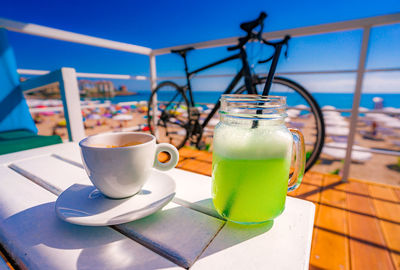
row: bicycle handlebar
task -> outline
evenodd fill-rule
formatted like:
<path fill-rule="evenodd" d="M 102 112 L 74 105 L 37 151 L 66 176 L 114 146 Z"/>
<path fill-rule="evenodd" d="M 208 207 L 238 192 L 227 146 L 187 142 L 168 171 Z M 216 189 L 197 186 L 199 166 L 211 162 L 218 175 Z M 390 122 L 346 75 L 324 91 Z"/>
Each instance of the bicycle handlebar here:
<path fill-rule="evenodd" d="M 238 45 L 232 46 L 227 48 L 228 51 L 231 51 L 242 48 L 250 39 L 254 39 L 255 38 L 260 39 L 263 28 L 264 23 L 263 25 L 264 20 L 267 16 L 266 12 L 261 12 L 258 18 L 255 20 L 249 22 L 243 23 L 240 26 L 241 29 L 247 32 L 247 35 L 238 39 L 239 42 Z M 255 34 L 253 31 L 257 26 L 261 26 L 261 28 L 259 32 Z"/>
<path fill-rule="evenodd" d="M 273 46 L 275 49 L 275 51 L 273 55 L 268 58 L 264 60 L 259 60 L 258 63 L 260 64 L 265 63 L 270 61 L 275 57 L 275 53 L 277 49 L 278 46 L 282 47 L 282 46 L 286 45 L 285 57 L 287 57 L 288 43 L 291 37 L 288 35 L 286 35 L 282 40 L 274 42 L 268 41 L 262 38 L 261 41 L 263 43 L 267 45 Z"/>
<path fill-rule="evenodd" d="M 290 38 L 288 35 L 283 38 L 285 39 L 275 42 L 268 41 L 262 38 L 262 34 L 264 23 L 264 21 L 267 16 L 266 12 L 261 12 L 258 18 L 255 20 L 249 22 L 243 23 L 240 26 L 241 29 L 247 32 L 247 36 L 239 38 L 238 41 L 239 41 L 237 45 L 228 47 L 226 50 L 231 51 L 243 48 L 246 43 L 252 39 L 256 39 L 263 43 L 267 45 L 274 46 L 275 50 L 278 45 L 282 46 L 285 45 L 287 46 Z M 254 33 L 253 31 L 257 26 L 261 27 L 259 32 L 258 33 Z M 273 58 L 273 56 L 265 60 L 259 61 L 259 63 L 263 63 L 267 62 Z M 286 50 L 285 55 L 287 55 L 287 51 Z"/>

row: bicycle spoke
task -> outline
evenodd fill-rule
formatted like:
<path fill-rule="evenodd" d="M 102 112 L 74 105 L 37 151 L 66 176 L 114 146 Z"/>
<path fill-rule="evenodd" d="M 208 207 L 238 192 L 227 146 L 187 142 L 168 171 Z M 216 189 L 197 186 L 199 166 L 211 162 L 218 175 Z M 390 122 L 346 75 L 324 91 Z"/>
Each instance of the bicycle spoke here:
<path fill-rule="evenodd" d="M 159 112 L 157 117 L 158 119 L 156 128 L 159 130 L 157 137 L 157 142 L 167 142 L 172 144 L 179 148 L 183 146 L 188 138 L 187 124 L 189 121 L 189 104 L 183 93 L 176 84 L 169 82 L 163 82 L 158 86 L 154 92 L 156 93 L 158 98 L 157 109 Z M 149 104 L 152 104 L 153 94 L 150 98 Z M 150 118 L 149 121 L 148 119 L 149 125 L 152 125 Z M 149 109 L 148 115 L 152 115 Z M 151 132 L 154 129 L 150 128 Z"/>

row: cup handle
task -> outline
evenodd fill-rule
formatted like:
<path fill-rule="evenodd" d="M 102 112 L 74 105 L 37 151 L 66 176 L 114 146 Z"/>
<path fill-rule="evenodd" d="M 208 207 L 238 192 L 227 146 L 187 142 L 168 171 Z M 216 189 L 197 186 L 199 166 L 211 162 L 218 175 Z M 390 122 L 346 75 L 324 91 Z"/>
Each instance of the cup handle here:
<path fill-rule="evenodd" d="M 298 130 L 296 129 L 289 128 L 289 130 L 292 134 L 294 139 L 295 149 L 295 166 L 294 171 L 292 175 L 289 180 L 288 187 L 288 192 L 295 190 L 300 184 L 304 175 L 305 165 L 305 146 L 303 134 Z"/>
<path fill-rule="evenodd" d="M 155 157 L 154 164 L 153 166 L 157 169 L 162 171 L 166 171 L 171 169 L 175 167 L 177 165 L 179 158 L 179 153 L 177 149 L 173 145 L 166 143 L 161 143 L 156 145 Z M 163 163 L 158 160 L 158 156 L 160 152 L 166 152 L 170 155 L 170 159 L 167 163 Z"/>

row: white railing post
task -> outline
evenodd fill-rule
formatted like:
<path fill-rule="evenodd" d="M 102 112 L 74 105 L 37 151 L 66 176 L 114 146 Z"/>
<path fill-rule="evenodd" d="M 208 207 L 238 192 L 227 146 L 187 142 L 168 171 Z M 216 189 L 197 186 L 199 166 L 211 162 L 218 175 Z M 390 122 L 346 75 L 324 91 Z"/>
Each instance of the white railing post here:
<path fill-rule="evenodd" d="M 69 141 L 79 141 L 85 137 L 85 132 L 82 117 L 80 103 L 80 98 L 78 84 L 75 69 L 71 68 L 61 68 L 60 73 L 61 73 L 60 84 L 60 92 L 63 104 L 64 114 L 66 121 L 68 131 Z"/>
<path fill-rule="evenodd" d="M 156 57 L 154 54 L 150 54 L 149 58 L 150 62 L 150 87 L 152 92 L 156 89 L 157 85 L 156 63 Z M 158 109 L 157 102 L 157 95 L 154 95 L 153 100 L 152 109 L 153 107 L 152 119 L 153 127 L 156 129 L 153 131 L 157 138 L 158 132 L 156 123 L 157 111 L 157 107 Z"/>
<path fill-rule="evenodd" d="M 366 67 L 366 63 L 369 44 L 371 26 L 369 26 L 364 28 L 363 32 L 361 48 L 358 66 L 357 71 L 355 90 L 353 98 L 353 104 L 351 112 L 350 124 L 350 128 L 349 133 L 347 144 L 346 154 L 343 168 L 342 181 L 347 181 L 349 176 L 350 170 L 352 149 L 354 142 L 355 133 L 356 133 L 358 115 L 362 89 L 363 80 Z"/>

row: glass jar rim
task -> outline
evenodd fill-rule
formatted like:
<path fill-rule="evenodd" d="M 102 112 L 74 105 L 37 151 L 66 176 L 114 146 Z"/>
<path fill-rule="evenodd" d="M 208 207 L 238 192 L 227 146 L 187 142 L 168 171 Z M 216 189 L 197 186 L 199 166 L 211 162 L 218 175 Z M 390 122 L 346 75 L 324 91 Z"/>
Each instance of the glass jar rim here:
<path fill-rule="evenodd" d="M 286 96 L 265 96 L 253 94 L 226 94 L 221 96 L 221 104 L 220 115 L 225 117 L 229 117 L 251 119 L 270 120 L 279 119 L 283 119 L 287 116 L 286 111 Z"/>
<path fill-rule="evenodd" d="M 222 100 L 227 101 L 234 101 L 238 100 L 243 101 L 252 101 L 256 100 L 262 102 L 262 101 L 266 102 L 272 100 L 282 101 L 283 105 L 286 105 L 286 97 L 284 96 L 272 96 L 266 95 L 268 96 L 263 95 L 253 94 L 225 94 L 221 95 L 221 102 Z"/>

